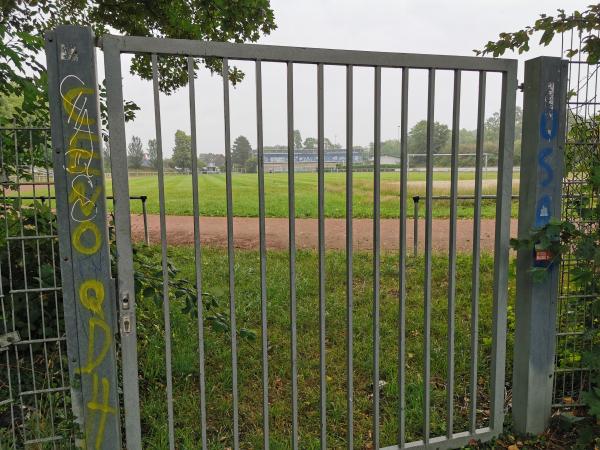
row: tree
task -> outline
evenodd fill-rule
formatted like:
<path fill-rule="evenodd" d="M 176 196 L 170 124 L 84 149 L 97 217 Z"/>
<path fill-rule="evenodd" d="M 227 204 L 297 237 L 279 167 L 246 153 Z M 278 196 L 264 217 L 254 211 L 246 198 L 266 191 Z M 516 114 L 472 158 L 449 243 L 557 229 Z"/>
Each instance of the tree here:
<path fill-rule="evenodd" d="M 294 138 L 294 149 L 302 149 L 302 141 L 301 134 L 299 130 L 294 130 L 293 136 Z"/>
<path fill-rule="evenodd" d="M 381 154 L 383 155 L 399 157 L 400 155 L 400 143 L 396 138 L 391 140 L 386 140 L 381 143 Z"/>
<path fill-rule="evenodd" d="M 175 146 L 173 150 L 172 162 L 175 167 L 179 169 L 191 169 L 191 136 L 186 134 L 183 130 L 177 130 L 175 134 Z"/>
<path fill-rule="evenodd" d="M 22 104 L 22 99 L 13 94 L 9 95 L 4 94 L 0 94 L 0 123 L 9 124 L 13 119 L 17 110 Z"/>
<path fill-rule="evenodd" d="M 245 164 L 245 172 L 248 173 L 256 173 L 258 164 L 257 160 L 255 157 L 251 157 L 253 158 L 248 159 Z"/>
<path fill-rule="evenodd" d="M 332 143 L 330 139 L 325 137 L 324 140 L 324 149 L 327 150 L 340 149 L 341 147 L 341 145 L 336 143 Z"/>
<path fill-rule="evenodd" d="M 108 32 L 132 35 L 201 40 L 240 42 L 254 42 L 275 29 L 274 16 L 269 0 L 238 0 L 234 2 L 223 2 L 219 0 L 192 0 L 184 1 L 156 0 L 148 2 L 134 1 L 38 0 L 34 2 L 9 0 L 0 3 L 0 95 L 15 95 L 24 101 L 17 112 L 20 121 L 32 121 L 26 116 L 35 116 L 40 123 L 47 122 L 48 111 L 46 70 L 43 64 L 44 33 L 59 24 L 78 24 L 91 26 L 97 36 Z M 187 63 L 185 58 L 171 57 L 159 57 L 160 89 L 167 94 L 187 83 Z M 137 55 L 132 59 L 131 72 L 145 79 L 152 78 L 150 59 L 149 55 Z M 204 63 L 210 70 L 219 72 L 221 68 L 221 59 L 207 58 Z M 233 66 L 228 73 L 231 80 L 235 84 L 243 79 L 243 73 Z"/>
<path fill-rule="evenodd" d="M 158 154 L 158 150 L 157 146 L 156 139 L 151 139 L 148 141 L 147 148 L 147 152 L 148 160 L 152 168 L 157 170 L 159 166 Z"/>
<path fill-rule="evenodd" d="M 245 136 L 238 136 L 234 142 L 232 149 L 232 161 L 235 167 L 236 165 L 238 169 L 245 168 L 246 162 L 250 159 L 252 150 L 250 144 L 248 140 Z"/>
<path fill-rule="evenodd" d="M 312 137 L 308 137 L 304 140 L 304 144 L 303 145 L 305 149 L 316 149 L 318 143 L 316 138 Z"/>
<path fill-rule="evenodd" d="M 500 112 L 495 112 L 488 118 L 486 120 L 484 124 L 484 138 L 486 142 L 489 141 L 496 143 L 498 143 L 500 134 Z M 515 112 L 515 138 L 520 139 L 522 128 L 522 108 L 517 105 Z"/>
<path fill-rule="evenodd" d="M 416 123 L 409 132 L 408 137 L 408 153 L 427 153 L 427 131 L 428 125 L 426 120 L 423 120 Z M 433 153 L 439 153 L 444 147 L 448 141 L 451 133 L 447 125 L 435 122 L 433 128 Z"/>
<path fill-rule="evenodd" d="M 318 139 L 313 137 L 307 137 L 304 141 L 304 150 L 316 150 L 318 147 Z M 342 145 L 332 143 L 329 138 L 325 137 L 324 140 L 324 149 L 327 150 L 336 149 L 340 149 Z"/>
<path fill-rule="evenodd" d="M 588 64 L 596 64 L 600 59 L 600 20 L 600 4 L 593 4 L 582 12 L 576 11 L 568 15 L 560 8 L 556 17 L 544 14 L 533 24 L 515 32 L 502 32 L 497 41 L 489 41 L 482 50 L 473 50 L 478 55 L 492 55 L 496 57 L 503 55 L 507 50 L 516 51 L 520 54 L 529 51 L 531 36 L 538 32 L 542 33 L 538 44 L 546 46 L 558 35 L 570 30 L 576 30 L 582 33 L 583 37 L 581 41 L 577 38 L 575 45 L 581 44 L 581 48 L 572 48 L 566 40 L 565 57 L 571 58 L 580 52 L 585 55 Z"/>
<path fill-rule="evenodd" d="M 144 159 L 144 155 L 143 146 L 140 138 L 136 136 L 132 136 L 131 141 L 128 146 L 128 155 L 127 153 L 128 161 L 128 167 L 137 169 L 141 168 L 142 163 Z"/>

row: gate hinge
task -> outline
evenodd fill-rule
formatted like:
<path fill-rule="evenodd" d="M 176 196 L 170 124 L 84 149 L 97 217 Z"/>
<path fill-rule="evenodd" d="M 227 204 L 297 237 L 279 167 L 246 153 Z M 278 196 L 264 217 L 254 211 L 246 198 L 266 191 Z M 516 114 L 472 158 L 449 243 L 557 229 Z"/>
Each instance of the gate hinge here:
<path fill-rule="evenodd" d="M 11 345 L 13 345 L 18 342 L 22 340 L 17 330 L 3 335 L 0 335 L 0 351 L 8 350 L 6 349 Z"/>
<path fill-rule="evenodd" d="M 521 90 L 519 91 L 524 92 L 525 88 L 525 86 L 524 82 L 519 84 L 518 83 L 517 81 L 517 90 Z"/>

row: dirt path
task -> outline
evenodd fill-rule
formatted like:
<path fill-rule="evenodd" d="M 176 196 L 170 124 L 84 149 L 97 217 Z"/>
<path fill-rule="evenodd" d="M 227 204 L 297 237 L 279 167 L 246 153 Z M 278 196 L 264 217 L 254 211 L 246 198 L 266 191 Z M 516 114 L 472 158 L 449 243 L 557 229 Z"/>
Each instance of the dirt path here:
<path fill-rule="evenodd" d="M 172 245 L 188 245 L 194 243 L 193 226 L 193 218 L 189 216 L 166 216 L 167 242 Z M 227 247 L 226 225 L 226 217 L 202 217 L 200 220 L 201 244 L 218 247 Z M 257 249 L 259 241 L 258 226 L 258 219 L 237 217 L 234 220 L 234 244 L 237 249 Z M 271 249 L 288 249 L 288 218 L 267 218 L 266 223 L 267 246 Z M 296 243 L 298 248 L 317 248 L 318 240 L 317 219 L 296 219 Z M 354 248 L 358 250 L 372 250 L 372 231 L 373 225 L 371 219 L 353 219 L 353 236 Z M 345 219 L 327 219 L 325 224 L 326 236 L 326 245 L 328 249 L 345 249 Z M 395 219 L 381 219 L 381 248 L 386 249 L 399 249 L 399 221 Z M 435 250 L 444 250 L 448 249 L 449 219 L 434 219 L 432 225 L 433 240 L 432 245 Z M 469 252 L 472 248 L 472 220 L 459 220 L 457 226 L 457 250 Z M 489 251 L 493 250 L 495 221 L 491 219 L 483 219 L 481 226 L 481 249 Z M 159 215 L 148 215 L 148 222 L 150 241 L 155 244 L 160 242 Z M 132 232 L 134 241 L 142 241 L 144 236 L 142 215 L 132 215 Z M 411 253 L 413 242 L 413 221 L 409 218 L 407 230 L 407 244 Z M 424 241 L 424 220 L 419 220 L 419 245 L 423 249 Z M 518 224 L 514 218 L 511 222 L 511 236 L 515 235 Z"/>

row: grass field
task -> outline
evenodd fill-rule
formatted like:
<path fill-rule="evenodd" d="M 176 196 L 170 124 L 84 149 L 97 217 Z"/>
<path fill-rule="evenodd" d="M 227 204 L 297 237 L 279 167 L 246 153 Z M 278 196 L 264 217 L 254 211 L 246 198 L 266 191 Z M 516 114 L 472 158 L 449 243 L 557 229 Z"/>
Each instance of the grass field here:
<path fill-rule="evenodd" d="M 240 339 L 238 356 L 239 374 L 241 448 L 262 448 L 262 403 L 260 325 L 260 278 L 257 251 L 236 251 L 236 313 L 239 326 L 257 331 L 257 341 Z M 288 252 L 268 252 L 268 276 L 269 382 L 271 449 L 290 449 L 290 362 Z M 303 250 L 297 258 L 299 401 L 300 448 L 319 448 L 319 362 L 317 253 Z M 341 448 L 345 445 L 346 423 L 346 350 L 345 255 L 339 252 L 328 252 L 326 257 L 327 389 L 328 448 Z M 161 307 L 150 300 L 138 305 L 138 338 L 142 421 L 144 449 L 168 449 L 163 315 Z M 173 345 L 174 407 L 177 448 L 197 448 L 200 437 L 197 320 L 185 312 L 177 299 L 172 299 L 171 310 Z M 355 448 L 369 448 L 372 405 L 372 254 L 357 253 L 354 262 L 354 404 Z M 398 356 L 398 254 L 386 253 L 381 258 L 381 379 L 386 383 L 381 390 L 381 445 L 396 444 L 398 416 L 397 360 Z M 409 258 L 407 263 L 406 332 L 406 415 L 407 440 L 419 439 L 421 435 L 423 399 L 423 258 Z M 231 359 L 229 335 L 208 329 L 205 335 L 208 431 L 210 448 L 223 449 L 232 447 Z M 431 435 L 445 434 L 447 322 L 447 255 L 434 255 L 433 260 L 433 294 L 431 334 Z M 455 432 L 463 431 L 467 425 L 469 404 L 471 257 L 459 254 L 457 266 L 455 390 Z M 480 304 L 478 376 L 479 393 L 477 420 L 482 427 L 488 424 L 492 281 L 493 258 L 483 253 L 481 261 L 481 291 Z M 219 309 L 228 314 L 228 276 L 226 251 L 205 249 L 203 253 L 203 291 L 218 301 Z M 186 280 L 194 280 L 193 248 L 172 246 L 169 250 L 170 261 L 178 267 Z M 158 248 L 150 248 L 154 258 L 159 261 Z"/>
<path fill-rule="evenodd" d="M 206 216 L 226 216 L 225 174 L 199 176 L 200 214 Z M 258 214 L 258 191 L 256 174 L 233 174 L 233 211 L 235 216 L 255 218 Z M 192 197 L 191 175 L 168 175 L 165 179 L 166 213 L 174 215 L 193 215 Z M 266 213 L 267 217 L 288 217 L 288 181 L 285 172 L 265 175 Z M 317 218 L 317 173 L 296 173 L 295 181 L 296 216 L 300 218 Z M 345 216 L 345 173 L 326 173 L 325 178 L 325 213 L 327 217 L 340 218 Z M 354 218 L 372 218 L 373 202 L 373 175 L 369 173 L 354 173 L 353 198 Z M 399 216 L 399 172 L 383 172 L 381 176 L 381 218 L 394 218 Z M 147 205 L 148 213 L 157 214 L 159 210 L 157 176 L 130 177 L 130 192 L 131 196 L 148 195 Z M 408 180 L 408 215 L 413 215 L 412 195 L 425 195 L 425 173 L 412 172 Z M 434 181 L 434 195 L 450 195 L 450 173 L 436 171 Z M 474 195 L 474 172 L 461 172 L 459 178 L 459 195 Z M 435 200 L 432 217 L 444 218 L 449 216 L 449 202 L 445 200 Z M 473 218 L 473 200 L 460 200 L 457 214 L 461 218 Z M 482 200 L 482 218 L 495 218 L 495 200 Z M 496 172 L 491 172 L 485 175 L 484 194 L 495 194 Z M 132 212 L 141 213 L 141 205 L 139 201 L 132 201 Z M 517 214 L 517 204 L 513 201 L 513 217 Z M 424 214 L 426 208 L 421 204 L 420 215 Z M 517 192 L 518 185 L 515 181 L 512 191 Z M 110 192 L 110 179 L 107 184 Z"/>

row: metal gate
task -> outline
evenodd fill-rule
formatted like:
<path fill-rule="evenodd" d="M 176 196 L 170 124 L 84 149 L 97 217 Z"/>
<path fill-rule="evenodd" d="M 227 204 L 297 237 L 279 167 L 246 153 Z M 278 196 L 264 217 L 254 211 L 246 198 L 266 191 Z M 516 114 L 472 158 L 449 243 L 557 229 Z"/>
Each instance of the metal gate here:
<path fill-rule="evenodd" d="M 401 148 L 400 195 L 400 250 L 398 258 L 397 425 L 397 441 L 385 448 L 454 448 L 475 440 L 485 441 L 502 432 L 504 412 L 510 217 L 511 211 L 516 76 L 517 64 L 515 60 L 299 48 L 103 35 L 98 44 L 104 54 L 118 265 L 115 312 L 111 298 L 103 206 L 104 184 L 100 161 L 95 58 L 91 30 L 79 27 L 60 27 L 47 36 L 47 46 L 55 160 L 57 190 L 61 249 L 63 268 L 65 299 L 73 304 L 71 330 L 80 330 L 80 336 L 68 336 L 72 376 L 81 380 L 83 401 L 74 397 L 80 419 L 86 421 L 87 448 L 121 448 L 121 429 L 128 449 L 142 448 L 144 429 L 140 417 L 136 299 L 129 202 L 129 197 L 121 61 L 122 54 L 142 54 L 151 59 L 156 137 L 159 157 L 158 182 L 160 210 L 166 379 L 165 385 L 168 414 L 168 445 L 172 450 L 177 444 L 171 355 L 172 342 L 166 224 L 159 71 L 159 58 L 171 55 L 187 58 L 188 80 L 194 80 L 198 58 L 213 58 L 222 64 L 226 170 L 228 291 L 230 329 L 231 373 L 231 441 L 233 448 L 248 447 L 240 421 L 236 298 L 233 223 L 232 163 L 228 72 L 231 60 L 250 60 L 255 64 L 259 209 L 261 329 L 260 335 L 261 373 L 262 404 L 254 407 L 262 412 L 262 445 L 266 448 L 279 446 L 270 440 L 269 363 L 268 319 L 267 258 L 265 235 L 265 179 L 263 163 L 262 62 L 278 62 L 287 66 L 287 107 L 289 239 L 289 282 L 290 392 L 291 416 L 287 448 L 305 447 L 299 423 L 297 289 L 297 267 L 294 154 L 294 66 L 301 64 L 316 65 L 318 126 L 318 254 L 319 406 L 320 448 L 330 447 L 328 392 L 326 325 L 324 130 L 324 67 L 336 65 L 346 69 L 346 246 L 346 290 L 345 371 L 345 447 L 354 448 L 354 327 L 352 211 L 353 85 L 353 75 L 357 66 L 373 69 L 374 148 L 372 282 L 372 356 L 371 448 L 381 448 L 380 387 L 381 235 L 380 208 L 382 68 L 402 69 L 400 133 Z M 406 442 L 406 407 L 407 395 L 405 375 L 407 360 L 406 308 L 407 220 L 407 153 L 409 76 L 415 68 L 428 71 L 427 106 L 427 144 L 423 299 L 422 440 Z M 433 193 L 433 144 L 436 73 L 449 70 L 454 76 L 453 98 L 447 330 L 446 431 L 442 436 L 431 432 L 432 201 Z M 477 130 L 472 286 L 470 313 L 471 332 L 470 397 L 467 426 L 457 431 L 454 423 L 456 299 L 458 160 L 462 74 L 467 71 L 478 73 Z M 501 73 L 500 129 L 493 278 L 492 325 L 490 374 L 478 374 L 478 336 L 483 148 L 486 93 L 486 74 Z M 212 442 L 208 428 L 202 293 L 211 280 L 203 279 L 201 258 L 196 130 L 198 121 L 194 83 L 188 85 L 191 130 L 195 284 L 197 290 L 199 354 L 199 419 L 196 446 L 220 448 L 221 444 Z M 488 427 L 477 427 L 479 377 L 488 379 L 490 391 Z M 122 380 L 122 399 L 119 395 L 115 344 L 119 349 Z M 119 405 L 123 408 L 124 425 L 120 426 Z M 118 329 L 117 345 L 109 336 Z"/>

